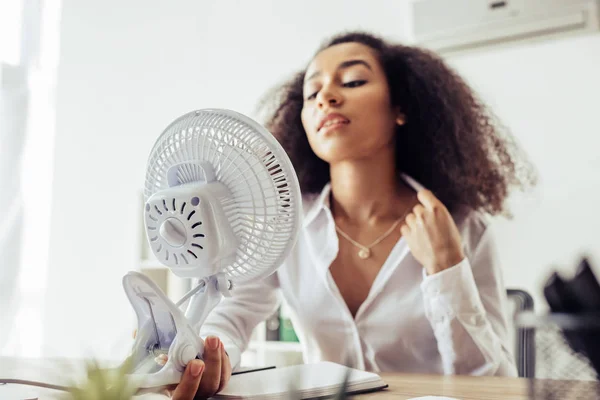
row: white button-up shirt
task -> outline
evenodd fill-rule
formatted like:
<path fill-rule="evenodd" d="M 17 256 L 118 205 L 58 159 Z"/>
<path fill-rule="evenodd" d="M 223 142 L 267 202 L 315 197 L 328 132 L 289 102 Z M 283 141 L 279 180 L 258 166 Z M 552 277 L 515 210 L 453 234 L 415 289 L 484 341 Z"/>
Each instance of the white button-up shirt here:
<path fill-rule="evenodd" d="M 330 185 L 326 185 L 320 195 L 303 196 L 304 219 L 302 228 L 296 245 L 284 263 L 274 274 L 262 281 L 236 286 L 230 298 L 224 298 L 209 316 L 200 333 L 203 338 L 210 334 L 219 336 L 224 344 L 234 368 L 238 367 L 242 352 L 246 349 L 254 328 L 276 310 L 282 295 L 292 311 L 291 320 L 302 345 L 305 362 L 331 361 L 374 372 L 397 372 L 517 376 L 508 330 L 506 293 L 492 235 L 483 214 L 462 210 L 452 214 L 461 234 L 466 258 L 451 268 L 429 276 L 412 255 L 404 238 L 399 239 L 378 274 L 366 299 L 353 318 L 328 269 L 338 254 L 338 238 L 329 204 Z M 419 184 L 408 178 L 407 182 L 417 189 Z"/>

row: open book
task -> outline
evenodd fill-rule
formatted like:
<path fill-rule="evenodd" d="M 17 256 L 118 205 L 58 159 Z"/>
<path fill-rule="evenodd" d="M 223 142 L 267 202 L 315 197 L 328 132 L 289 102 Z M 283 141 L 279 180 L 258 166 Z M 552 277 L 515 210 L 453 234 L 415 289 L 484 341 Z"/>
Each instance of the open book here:
<path fill-rule="evenodd" d="M 345 378 L 347 377 L 346 394 L 356 394 L 383 389 L 388 386 L 377 374 L 354 369 L 330 362 L 321 362 L 313 364 L 304 364 L 267 370 L 232 376 L 230 381 L 225 389 L 214 397 L 218 399 L 292 399 L 310 399 L 326 397 L 335 395 L 341 388 Z"/>

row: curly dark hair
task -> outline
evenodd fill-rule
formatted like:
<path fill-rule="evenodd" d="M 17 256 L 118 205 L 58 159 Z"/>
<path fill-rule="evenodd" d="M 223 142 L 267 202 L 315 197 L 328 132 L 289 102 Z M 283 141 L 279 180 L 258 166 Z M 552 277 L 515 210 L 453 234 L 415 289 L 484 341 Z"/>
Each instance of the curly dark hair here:
<path fill-rule="evenodd" d="M 421 48 L 389 43 L 377 35 L 361 32 L 338 34 L 327 41 L 317 52 L 341 43 L 360 43 L 374 50 L 383 68 L 390 88 L 391 104 L 400 108 L 406 117 L 405 125 L 397 127 L 396 152 L 396 169 L 415 178 L 428 188 L 451 210 L 455 207 L 463 206 L 493 214 L 510 214 L 504 205 L 511 185 L 522 189 L 536 181 L 534 171 L 511 136 L 459 75 L 446 65 L 438 55 Z M 266 118 L 265 126 L 279 141 L 287 152 L 296 170 L 303 193 L 318 193 L 330 179 L 329 165 L 312 151 L 301 121 L 301 111 L 303 107 L 303 83 L 306 70 L 294 74 L 291 80 L 278 87 L 263 100 L 261 108 L 270 102 L 275 104 Z"/>

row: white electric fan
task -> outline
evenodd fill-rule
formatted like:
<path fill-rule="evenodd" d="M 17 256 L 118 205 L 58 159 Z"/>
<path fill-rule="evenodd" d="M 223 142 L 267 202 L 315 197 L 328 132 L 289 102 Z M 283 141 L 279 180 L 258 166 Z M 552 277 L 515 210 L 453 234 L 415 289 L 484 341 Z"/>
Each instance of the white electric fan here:
<path fill-rule="evenodd" d="M 212 309 L 239 284 L 266 277 L 277 269 L 294 245 L 299 231 L 301 212 L 301 198 L 298 180 L 288 156 L 273 136 L 260 124 L 237 112 L 219 109 L 204 109 L 185 114 L 170 124 L 156 141 L 148 160 L 144 195 L 145 201 L 144 218 L 147 237 L 155 257 L 179 277 L 198 278 L 198 285 L 176 303 L 172 302 L 150 278 L 138 272 L 129 272 L 123 279 L 124 289 L 137 315 L 138 329 L 132 351 L 127 360 L 132 369 L 131 376 L 139 387 L 146 388 L 178 383 L 188 362 L 203 355 L 203 343 L 199 336 L 200 327 Z M 167 355 L 166 364 L 154 362 L 155 356 Z M 189 303 L 185 314 L 180 308 L 188 299 Z"/>

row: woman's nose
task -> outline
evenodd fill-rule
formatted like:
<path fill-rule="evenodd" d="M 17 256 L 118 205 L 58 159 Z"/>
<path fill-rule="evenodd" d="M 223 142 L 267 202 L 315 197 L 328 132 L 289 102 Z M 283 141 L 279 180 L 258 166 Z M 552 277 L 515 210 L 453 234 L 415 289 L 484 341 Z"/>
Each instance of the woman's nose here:
<path fill-rule="evenodd" d="M 337 106 L 341 104 L 343 100 L 341 95 L 336 91 L 330 88 L 322 88 L 318 95 L 318 104 L 320 108 L 331 106 Z"/>

